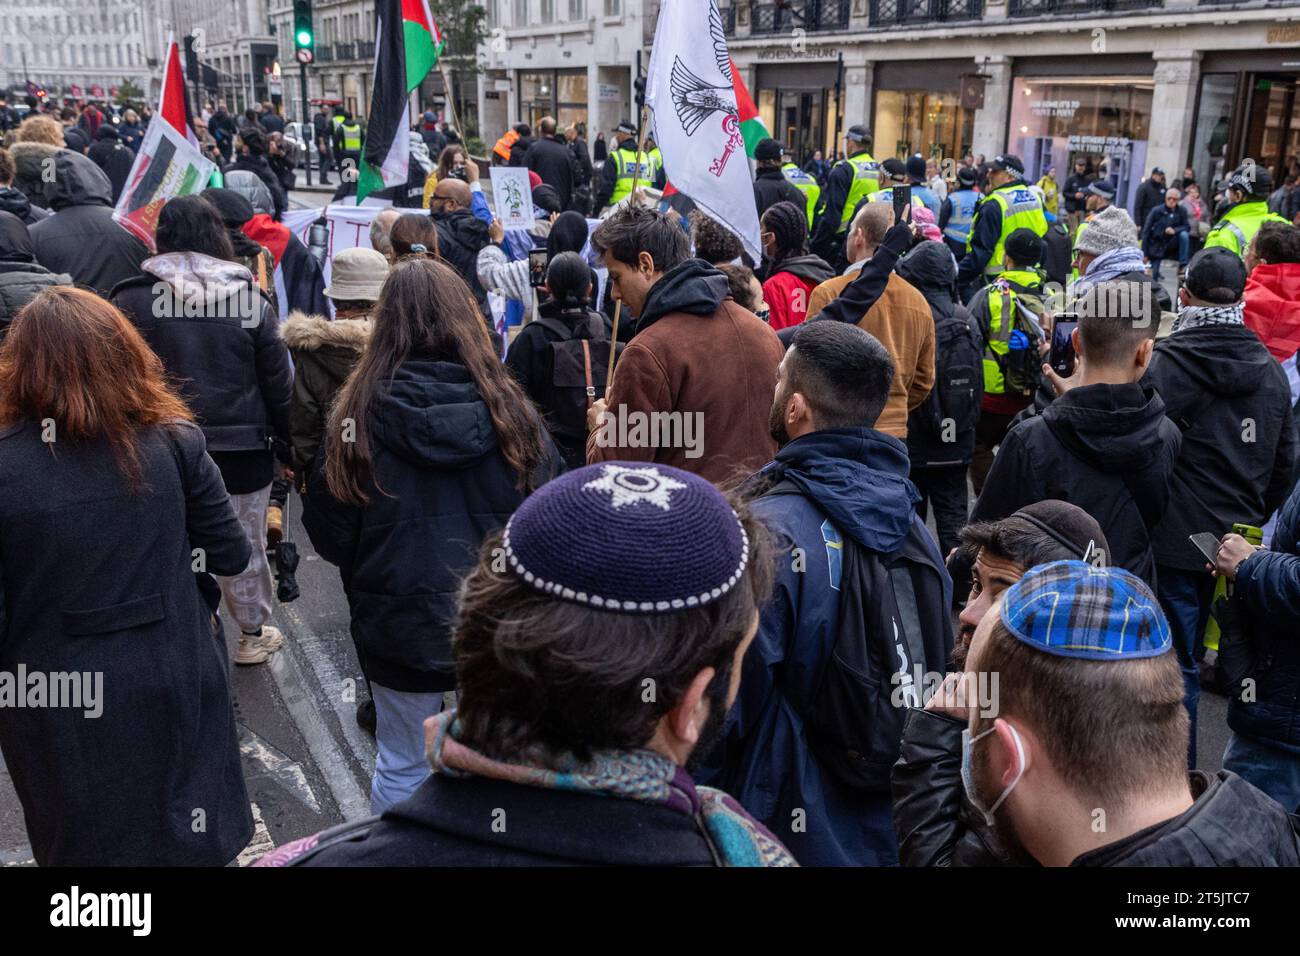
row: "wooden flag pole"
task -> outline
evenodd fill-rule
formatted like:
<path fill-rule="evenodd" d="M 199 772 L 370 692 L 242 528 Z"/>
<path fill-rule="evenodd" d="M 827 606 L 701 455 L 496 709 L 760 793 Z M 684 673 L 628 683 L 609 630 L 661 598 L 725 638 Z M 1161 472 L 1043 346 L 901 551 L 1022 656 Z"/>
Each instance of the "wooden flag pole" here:
<path fill-rule="evenodd" d="M 649 104 L 643 104 L 640 120 L 640 130 L 635 163 L 634 176 L 629 201 L 635 201 L 639 182 L 639 177 L 646 136 L 648 131 L 649 111 Z M 610 353 L 605 391 L 605 396 L 609 397 L 614 371 L 618 334 L 622 305 L 621 297 L 617 302 L 613 321 Z"/>

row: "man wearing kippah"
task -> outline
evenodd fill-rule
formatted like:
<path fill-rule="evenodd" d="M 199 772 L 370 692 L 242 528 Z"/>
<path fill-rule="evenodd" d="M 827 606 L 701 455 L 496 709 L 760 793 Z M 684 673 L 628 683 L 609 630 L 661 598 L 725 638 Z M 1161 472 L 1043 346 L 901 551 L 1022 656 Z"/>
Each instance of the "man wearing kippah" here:
<path fill-rule="evenodd" d="M 427 756 L 433 772 L 410 797 L 379 816 L 289 843 L 259 861 L 260 866 L 791 866 L 795 861 L 776 838 L 726 793 L 695 784 L 687 768 L 717 740 L 771 584 L 772 554 L 767 532 L 757 519 L 700 477 L 662 464 L 608 462 L 572 471 L 540 488 L 519 507 L 504 530 L 486 539 L 478 564 L 464 581 L 453 631 L 458 707 L 426 720 Z"/>
<path fill-rule="evenodd" d="M 1187 773 L 1184 761 L 1189 719 L 1182 705 L 1182 682 L 1167 623 L 1151 590 L 1129 572 L 1078 561 L 1061 561 L 1035 567 L 1006 591 L 975 632 L 965 675 L 951 674 L 926 708 L 964 727 L 960 752 L 931 753 L 930 760 L 946 765 L 946 790 L 930 801 L 928 817 L 897 810 L 900 839 L 934 845 L 930 864 L 1008 862 L 992 856 L 954 860 L 951 853 L 970 828 L 959 808 L 973 810 L 977 827 L 993 831 L 1014 862 L 1052 866 L 1300 866 L 1300 820 L 1230 771 Z M 997 694 L 976 697 L 971 688 L 990 687 L 997 676 Z"/>

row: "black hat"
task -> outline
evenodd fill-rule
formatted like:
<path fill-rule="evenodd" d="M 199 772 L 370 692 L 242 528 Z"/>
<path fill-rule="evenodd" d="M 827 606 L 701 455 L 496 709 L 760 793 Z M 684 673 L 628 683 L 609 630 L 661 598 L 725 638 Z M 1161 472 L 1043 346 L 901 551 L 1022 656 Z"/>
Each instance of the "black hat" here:
<path fill-rule="evenodd" d="M 1214 305 L 1231 305 L 1241 300 L 1247 278 L 1245 266 L 1240 256 L 1223 247 L 1211 247 L 1202 250 L 1192 257 L 1186 271 L 1185 286 L 1188 292 L 1196 298 Z"/>
<path fill-rule="evenodd" d="M 865 142 L 870 140 L 871 136 L 870 131 L 864 126 L 859 124 L 849 127 L 845 134 L 845 138 L 860 142 Z"/>
<path fill-rule="evenodd" d="M 901 180 L 905 179 L 907 175 L 907 169 L 904 163 L 896 158 L 892 157 L 886 159 L 881 163 L 881 167 L 892 179 Z"/>
<path fill-rule="evenodd" d="M 1025 170 L 1023 162 L 1020 157 L 1010 154 L 1000 154 L 993 159 L 990 165 L 994 169 L 1014 172 L 1020 175 L 1024 174 Z"/>
<path fill-rule="evenodd" d="M 924 179 L 926 171 L 926 160 L 920 153 L 909 156 L 906 162 L 906 174 L 910 179 L 919 180 Z"/>
<path fill-rule="evenodd" d="M 776 140 L 772 138 L 764 138 L 757 143 L 754 150 L 754 160 L 760 161 L 780 160 L 785 152 L 784 147 Z"/>
<path fill-rule="evenodd" d="M 636 127 L 628 120 L 623 120 L 618 125 L 614 132 L 630 135 L 635 135 L 637 131 Z"/>
<path fill-rule="evenodd" d="M 563 211 L 563 202 L 557 190 L 547 184 L 540 184 L 531 190 L 533 205 L 547 213 L 558 213 Z"/>
<path fill-rule="evenodd" d="M 1153 167 L 1151 171 L 1152 176 L 1159 174 L 1159 175 L 1164 176 L 1165 172 L 1163 168 L 1159 167 Z"/>
<path fill-rule="evenodd" d="M 1116 194 L 1116 188 L 1114 184 L 1106 179 L 1098 179 L 1088 185 L 1088 191 L 1093 193 L 1109 201 L 1113 201 Z"/>
<path fill-rule="evenodd" d="M 974 186 L 978 181 L 979 176 L 978 172 L 974 167 L 962 166 L 957 171 L 956 176 L 958 183 L 964 186 Z"/>
<path fill-rule="evenodd" d="M 216 209 L 224 224 L 239 227 L 254 217 L 256 213 L 251 203 L 241 193 L 225 188 L 206 188 L 199 195 Z"/>
<path fill-rule="evenodd" d="M 1070 552 L 1072 557 L 1083 558 L 1091 544 L 1093 550 L 1100 550 L 1109 557 L 1109 544 L 1098 522 L 1087 512 L 1075 505 L 1056 499 L 1046 499 L 1020 509 L 1007 519 L 1020 521 L 1047 535 Z"/>
<path fill-rule="evenodd" d="M 1249 198 L 1266 198 L 1273 190 L 1273 180 L 1268 170 L 1261 166 L 1250 164 L 1238 168 L 1226 183 L 1226 187 L 1239 189 Z"/>
<path fill-rule="evenodd" d="M 1004 247 L 1006 253 L 1018 266 L 1029 267 L 1037 264 L 1041 258 L 1043 245 L 1042 240 L 1031 228 L 1018 228 L 1010 233 L 1005 242 Z"/>

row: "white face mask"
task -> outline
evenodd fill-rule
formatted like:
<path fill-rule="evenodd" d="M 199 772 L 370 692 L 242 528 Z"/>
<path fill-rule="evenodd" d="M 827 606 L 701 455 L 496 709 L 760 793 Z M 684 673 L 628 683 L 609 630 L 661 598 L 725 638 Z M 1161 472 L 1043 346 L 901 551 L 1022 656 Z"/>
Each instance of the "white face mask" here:
<path fill-rule="evenodd" d="M 994 827 L 994 815 L 1023 776 L 1026 764 L 1025 754 L 1021 738 L 1014 726 L 1007 724 L 1013 736 L 1018 756 L 1019 768 L 1014 778 L 1002 792 L 992 806 L 986 809 L 976 794 L 973 780 L 972 757 L 974 744 L 993 733 L 996 728 L 992 727 L 972 738 L 969 728 L 962 730 L 962 741 L 961 777 L 968 801 L 981 815 L 988 827 Z"/>

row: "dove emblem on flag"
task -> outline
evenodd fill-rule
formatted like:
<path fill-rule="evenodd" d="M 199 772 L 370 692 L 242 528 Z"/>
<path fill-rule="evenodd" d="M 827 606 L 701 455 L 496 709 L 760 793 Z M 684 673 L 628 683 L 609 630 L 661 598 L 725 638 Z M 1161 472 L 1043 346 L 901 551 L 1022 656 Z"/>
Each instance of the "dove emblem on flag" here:
<path fill-rule="evenodd" d="M 716 177 L 721 177 L 732 154 L 744 147 L 735 99 L 730 60 L 720 15 L 716 6 L 711 4 L 709 12 L 709 29 L 715 56 L 724 84 L 713 85 L 697 76 L 677 55 L 674 59 L 670 80 L 671 94 L 679 120 L 687 136 L 693 136 L 703 123 L 717 113 L 723 113 L 720 121 L 727 138 L 723 153 L 710 163 L 709 172 Z"/>

